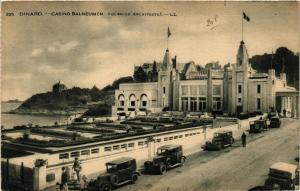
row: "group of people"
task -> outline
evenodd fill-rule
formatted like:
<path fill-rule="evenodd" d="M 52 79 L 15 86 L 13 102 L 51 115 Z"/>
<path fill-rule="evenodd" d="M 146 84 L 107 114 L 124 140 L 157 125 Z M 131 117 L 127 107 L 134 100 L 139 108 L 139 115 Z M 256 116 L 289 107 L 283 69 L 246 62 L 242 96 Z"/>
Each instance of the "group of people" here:
<path fill-rule="evenodd" d="M 61 191 L 68 191 L 68 184 L 70 180 L 70 174 L 66 167 L 62 167 L 61 181 L 60 188 Z M 80 183 L 80 173 L 82 169 L 81 167 L 81 163 L 78 158 L 75 158 L 75 160 L 73 164 L 72 168 L 75 172 L 76 173 L 77 183 Z"/>

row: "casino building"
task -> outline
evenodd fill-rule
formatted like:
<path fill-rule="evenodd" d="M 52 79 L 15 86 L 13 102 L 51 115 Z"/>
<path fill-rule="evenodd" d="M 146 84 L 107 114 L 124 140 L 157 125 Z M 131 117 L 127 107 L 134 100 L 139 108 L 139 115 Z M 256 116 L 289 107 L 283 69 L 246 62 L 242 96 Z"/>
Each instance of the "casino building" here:
<path fill-rule="evenodd" d="M 226 65 L 222 68 L 213 66 L 204 68 L 197 65 L 193 62 L 183 64 L 177 63 L 176 57 L 171 61 L 170 52 L 167 48 L 162 63 L 157 64 L 158 75 L 157 82 L 133 83 L 126 83 L 120 84 L 119 89 L 115 91 L 115 105 L 112 107 L 113 115 L 124 113 L 143 111 L 159 112 L 164 110 L 195 112 L 222 112 L 230 114 L 235 114 L 243 112 L 268 112 L 270 108 L 274 108 L 282 114 L 285 113 L 291 117 L 299 116 L 298 99 L 298 91 L 294 88 L 287 85 L 286 77 L 286 73 L 281 73 L 279 77 L 275 75 L 275 70 L 271 69 L 266 73 L 259 73 L 250 66 L 249 57 L 245 43 L 241 41 L 237 52 L 236 63 Z M 154 66 L 148 63 L 141 67 L 148 73 L 150 68 Z"/>

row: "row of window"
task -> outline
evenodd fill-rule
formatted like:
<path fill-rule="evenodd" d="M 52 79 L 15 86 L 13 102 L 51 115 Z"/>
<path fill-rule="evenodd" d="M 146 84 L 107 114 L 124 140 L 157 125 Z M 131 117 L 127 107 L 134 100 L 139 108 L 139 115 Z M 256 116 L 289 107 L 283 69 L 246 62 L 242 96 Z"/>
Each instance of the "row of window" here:
<path fill-rule="evenodd" d="M 100 149 L 98 148 L 92 148 L 94 149 L 89 149 L 78 151 L 71 152 L 69 153 L 65 153 L 59 154 L 59 159 L 66 159 L 78 157 L 93 154 L 98 154 Z M 130 143 L 126 144 L 125 142 L 125 144 L 109 146 L 104 147 L 104 152 L 108 152 L 113 150 L 117 150 L 129 148 L 134 148 L 135 144 L 136 143 Z M 164 137 L 163 140 L 165 141 L 174 140 L 178 139 L 183 138 L 183 135 L 174 135 L 176 136 Z M 195 135 L 200 134 L 200 132 L 192 132 L 194 133 L 185 134 L 185 137 L 187 137 Z M 136 144 L 139 146 L 142 146 L 147 144 L 147 141 L 140 141 Z M 162 138 L 157 138 L 155 141 L 159 143 L 160 142 L 162 142 Z"/>
<path fill-rule="evenodd" d="M 207 95 L 207 86 L 205 85 L 189 85 L 191 86 L 186 85 L 182 85 L 181 87 L 181 91 L 183 96 L 187 95 Z M 222 89 L 221 85 L 213 85 L 212 88 L 212 94 L 215 95 L 221 95 L 221 91 Z M 197 93 L 198 91 L 198 94 Z"/>
<path fill-rule="evenodd" d="M 63 153 L 59 155 L 59 159 L 65 159 L 78 157 L 86 155 L 94 154 L 98 154 L 99 152 L 99 148 L 94 148 L 92 149 L 88 149 L 80 151 L 76 151 L 68 153 Z M 109 146 L 104 147 L 104 150 L 105 152 L 115 150 L 130 148 L 133 148 L 135 145 L 135 143 L 127 143 L 129 144 L 125 144 Z M 138 145 L 142 145 L 145 143 L 143 142 L 138 142 Z"/>
<path fill-rule="evenodd" d="M 129 107 L 135 107 L 137 104 L 137 100 L 135 95 L 133 94 L 132 93 L 129 97 Z M 140 106 L 143 107 L 147 107 L 148 101 L 147 95 L 143 94 L 140 99 L 141 101 Z M 125 96 L 122 94 L 118 96 L 118 106 L 124 107 L 125 105 Z"/>
<path fill-rule="evenodd" d="M 201 97 L 197 99 L 198 98 L 192 97 L 191 96 L 190 101 L 187 97 L 183 97 L 182 100 L 181 104 L 182 106 L 182 111 L 206 111 L 207 107 L 206 97 Z M 213 97 L 212 102 L 212 109 L 215 110 L 221 110 L 222 108 L 222 101 L 221 97 Z M 189 107 L 190 105 L 190 109 Z"/>
<path fill-rule="evenodd" d="M 261 86 L 262 85 L 258 84 L 256 89 L 258 90 L 256 91 L 259 95 L 261 92 Z M 238 93 L 242 93 L 242 85 L 238 85 Z"/>

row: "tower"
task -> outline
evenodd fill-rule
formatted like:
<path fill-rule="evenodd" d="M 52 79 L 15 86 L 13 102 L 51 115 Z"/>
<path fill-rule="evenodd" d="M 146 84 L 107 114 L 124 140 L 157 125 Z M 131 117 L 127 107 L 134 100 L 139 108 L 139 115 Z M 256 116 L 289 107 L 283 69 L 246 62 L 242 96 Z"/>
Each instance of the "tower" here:
<path fill-rule="evenodd" d="M 249 56 L 244 41 L 241 41 L 238 49 L 237 56 L 236 64 L 233 69 L 233 75 L 232 79 L 233 83 L 232 88 L 232 94 L 233 98 L 232 103 L 232 113 L 236 113 L 238 114 L 242 112 L 247 112 L 248 110 L 248 80 L 251 75 L 251 67 L 249 63 Z"/>
<path fill-rule="evenodd" d="M 164 56 L 162 65 L 161 69 L 158 74 L 158 105 L 162 107 L 163 108 L 167 107 L 170 109 L 172 109 L 172 93 L 171 78 L 171 74 L 172 64 L 170 58 L 169 50 L 167 49 Z"/>

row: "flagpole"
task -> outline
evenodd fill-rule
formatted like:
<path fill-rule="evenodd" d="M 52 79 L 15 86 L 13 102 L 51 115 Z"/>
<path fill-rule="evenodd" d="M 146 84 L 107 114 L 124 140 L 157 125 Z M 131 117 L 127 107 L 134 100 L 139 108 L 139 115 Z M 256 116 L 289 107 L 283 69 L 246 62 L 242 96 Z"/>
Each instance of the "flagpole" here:
<path fill-rule="evenodd" d="M 243 22 L 244 18 L 243 17 L 243 13 L 242 16 L 242 42 L 243 40 Z"/>
<path fill-rule="evenodd" d="M 167 37 L 167 50 L 168 50 L 169 38 L 168 34 Z"/>

